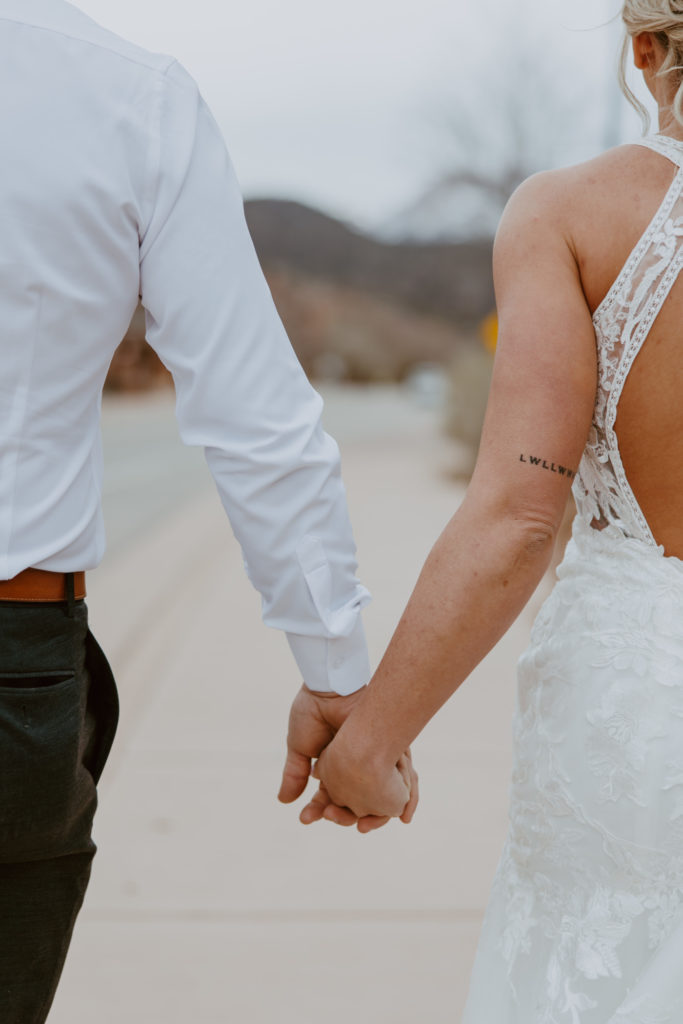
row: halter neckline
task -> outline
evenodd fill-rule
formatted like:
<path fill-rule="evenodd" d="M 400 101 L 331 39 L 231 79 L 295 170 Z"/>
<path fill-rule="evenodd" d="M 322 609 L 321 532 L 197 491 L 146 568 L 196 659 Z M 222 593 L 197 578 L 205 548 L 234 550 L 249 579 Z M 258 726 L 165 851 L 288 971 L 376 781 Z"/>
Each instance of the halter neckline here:
<path fill-rule="evenodd" d="M 648 139 L 660 140 L 666 143 L 670 143 L 681 146 L 683 149 L 683 140 L 666 134 L 661 132 L 652 132 L 654 133 L 649 133 L 643 138 Z"/>

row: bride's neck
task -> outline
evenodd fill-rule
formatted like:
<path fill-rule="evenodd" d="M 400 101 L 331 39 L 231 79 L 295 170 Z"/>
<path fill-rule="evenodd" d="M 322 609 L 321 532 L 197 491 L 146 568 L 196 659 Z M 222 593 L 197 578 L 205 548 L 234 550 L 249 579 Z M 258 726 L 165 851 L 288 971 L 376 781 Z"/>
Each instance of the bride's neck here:
<path fill-rule="evenodd" d="M 678 121 L 673 112 L 672 106 L 673 98 L 672 102 L 665 105 L 659 105 L 658 115 L 659 133 L 683 141 L 683 125 Z"/>

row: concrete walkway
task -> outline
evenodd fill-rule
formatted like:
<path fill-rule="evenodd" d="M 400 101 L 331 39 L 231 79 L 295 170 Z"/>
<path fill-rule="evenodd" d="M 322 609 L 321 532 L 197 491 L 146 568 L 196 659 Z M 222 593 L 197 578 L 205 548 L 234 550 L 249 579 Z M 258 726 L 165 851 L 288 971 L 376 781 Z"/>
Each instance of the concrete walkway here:
<path fill-rule="evenodd" d="M 459 1021 L 483 910 L 505 833 L 515 661 L 527 640 L 531 611 L 527 612 L 414 745 L 423 798 L 413 826 L 396 823 L 366 837 L 325 823 L 306 829 L 297 822 L 297 809 L 276 802 L 288 708 L 300 682 L 284 638 L 260 625 L 259 597 L 251 590 L 216 494 L 204 487 L 196 497 L 119 549 L 91 578 L 89 603 L 93 630 L 111 656 L 123 701 L 119 735 L 101 786 L 94 874 L 49 1024 L 338 1024 L 452 1024 Z M 329 428 L 375 416 L 375 428 L 341 431 L 344 471 L 359 550 L 361 578 L 375 595 L 365 619 L 375 663 L 381 655 L 433 540 L 457 506 L 461 492 L 449 477 L 453 450 L 439 435 L 434 416 L 395 396 L 369 392 L 359 396 L 331 393 L 328 404 Z"/>

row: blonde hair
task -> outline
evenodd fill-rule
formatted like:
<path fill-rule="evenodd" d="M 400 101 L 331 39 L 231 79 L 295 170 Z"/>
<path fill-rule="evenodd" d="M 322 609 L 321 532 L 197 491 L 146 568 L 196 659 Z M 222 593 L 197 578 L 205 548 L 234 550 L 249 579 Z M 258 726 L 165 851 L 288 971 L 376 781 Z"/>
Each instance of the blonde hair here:
<path fill-rule="evenodd" d="M 622 15 L 627 34 L 624 41 L 620 63 L 619 80 L 623 92 L 642 118 L 646 132 L 650 126 L 650 117 L 646 108 L 638 99 L 628 85 L 626 76 L 629 63 L 631 38 L 642 32 L 651 32 L 665 51 L 666 55 L 657 75 L 662 78 L 670 76 L 679 83 L 672 108 L 674 116 L 683 127 L 683 0 L 625 0 Z"/>

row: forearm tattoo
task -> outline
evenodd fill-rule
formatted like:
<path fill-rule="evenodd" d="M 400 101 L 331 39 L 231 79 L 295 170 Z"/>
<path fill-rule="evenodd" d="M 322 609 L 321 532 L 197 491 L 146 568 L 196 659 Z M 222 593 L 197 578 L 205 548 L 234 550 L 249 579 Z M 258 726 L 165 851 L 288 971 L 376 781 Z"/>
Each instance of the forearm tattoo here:
<path fill-rule="evenodd" d="M 563 466 L 553 462 L 549 463 L 547 460 L 531 456 L 527 456 L 520 454 L 520 461 L 546 470 L 567 477 L 570 481 L 576 476 L 575 472 Z"/>

